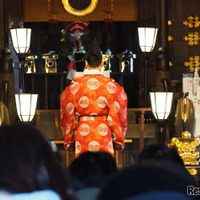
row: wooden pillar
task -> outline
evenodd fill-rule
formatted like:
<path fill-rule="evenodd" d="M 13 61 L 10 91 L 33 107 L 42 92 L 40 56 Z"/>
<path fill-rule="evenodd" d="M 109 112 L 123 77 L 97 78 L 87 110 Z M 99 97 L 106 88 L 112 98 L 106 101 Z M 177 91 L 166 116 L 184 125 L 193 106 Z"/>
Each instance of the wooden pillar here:
<path fill-rule="evenodd" d="M 0 38 L 2 38 L 4 37 L 4 20 L 5 22 L 4 17 L 5 13 L 4 8 L 4 4 L 6 0 L 2 1 L 0 1 Z M 0 52 L 4 47 L 4 41 L 1 39 L 0 40 Z"/>
<path fill-rule="evenodd" d="M 161 45 L 162 47 L 166 47 L 166 11 L 165 0 L 161 0 L 160 9 L 160 21 L 161 37 Z"/>

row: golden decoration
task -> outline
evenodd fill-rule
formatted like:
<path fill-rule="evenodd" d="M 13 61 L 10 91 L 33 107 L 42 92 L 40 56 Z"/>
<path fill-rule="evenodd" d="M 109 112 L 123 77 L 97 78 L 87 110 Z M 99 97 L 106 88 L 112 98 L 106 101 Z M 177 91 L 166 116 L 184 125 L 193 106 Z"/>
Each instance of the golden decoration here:
<path fill-rule="evenodd" d="M 183 98 L 181 102 L 181 106 L 182 114 L 181 112 L 182 116 L 181 117 L 184 123 L 186 123 L 189 118 L 189 114 L 190 110 L 189 104 L 190 100 L 187 98 Z M 184 131 L 182 134 L 186 140 L 187 139 L 188 139 L 186 136 L 187 131 L 186 134 Z"/>
<path fill-rule="evenodd" d="M 74 8 L 70 5 L 69 0 L 62 0 L 62 3 L 66 11 L 73 15 L 80 16 L 84 16 L 89 14 L 94 11 L 97 5 L 98 1 L 99 0 L 91 0 L 91 1 L 90 5 L 86 8 L 82 10 L 78 10 Z"/>
<path fill-rule="evenodd" d="M 197 149 L 200 143 L 200 138 L 198 137 L 191 138 L 191 134 L 187 131 L 183 131 L 185 132 L 182 132 L 182 138 L 173 137 L 171 140 L 171 143 L 167 146 L 171 147 L 175 147 L 177 149 L 178 153 L 183 160 L 184 163 L 187 167 L 187 165 L 191 165 L 194 166 L 199 165 L 199 153 Z M 195 175 L 197 174 L 197 170 L 193 168 L 190 169 L 188 171 L 193 174 L 191 175 Z"/>
<path fill-rule="evenodd" d="M 0 102 L 0 126 L 5 125 L 9 125 L 10 119 L 9 118 L 9 114 L 7 106 L 1 101 Z"/>
<path fill-rule="evenodd" d="M 56 73 L 57 71 L 57 63 L 58 55 L 54 53 L 50 53 L 52 52 L 45 54 L 42 55 L 42 59 L 45 59 L 45 63 L 44 70 L 45 73 Z"/>
<path fill-rule="evenodd" d="M 102 54 L 102 61 L 104 62 L 103 67 L 104 71 L 110 70 L 109 67 L 109 63 L 112 56 L 111 54 Z"/>
<path fill-rule="evenodd" d="M 199 16 L 198 18 L 198 16 L 194 17 L 190 16 L 189 15 L 188 20 L 183 21 L 183 25 L 184 25 L 190 28 L 196 28 L 200 26 Z"/>
<path fill-rule="evenodd" d="M 194 33 L 189 32 L 187 36 L 184 37 L 184 40 L 188 42 L 188 45 L 193 46 L 194 45 L 198 45 L 199 43 L 200 37 L 198 32 L 194 32 Z"/>
<path fill-rule="evenodd" d="M 169 34 L 168 39 L 169 42 L 173 40 L 173 37 L 170 35 Z"/>
<path fill-rule="evenodd" d="M 200 24 L 199 17 L 197 16 L 193 19 L 195 19 L 194 26 L 196 28 L 200 26 Z"/>
<path fill-rule="evenodd" d="M 25 70 L 25 73 L 36 73 L 36 68 L 35 59 L 38 57 L 33 55 L 29 55 L 25 57 L 25 62 L 24 66 Z"/>
<path fill-rule="evenodd" d="M 195 57 L 190 57 L 189 60 L 189 62 L 184 62 L 184 66 L 189 67 L 190 72 L 194 72 L 194 70 L 196 67 L 198 71 L 200 68 L 200 60 L 199 56 L 193 56 Z"/>
<path fill-rule="evenodd" d="M 193 18 L 194 17 L 190 16 L 188 18 L 188 22 L 187 20 L 183 21 L 183 25 L 188 26 L 190 28 L 194 27 L 193 26 Z"/>
<path fill-rule="evenodd" d="M 172 67 L 173 65 L 172 61 L 169 61 L 169 67 Z"/>
<path fill-rule="evenodd" d="M 198 32 L 194 32 L 194 45 L 198 45 L 199 43 L 200 37 Z"/>
<path fill-rule="evenodd" d="M 168 20 L 168 26 L 171 26 L 172 25 L 172 21 L 170 20 Z"/>
<path fill-rule="evenodd" d="M 196 176 L 198 173 L 197 169 L 193 168 L 188 168 L 190 169 L 187 169 L 192 176 Z"/>
<path fill-rule="evenodd" d="M 188 36 L 185 36 L 184 39 L 186 41 L 188 41 L 188 45 L 191 45 L 192 47 L 193 43 L 193 33 L 188 33 Z"/>

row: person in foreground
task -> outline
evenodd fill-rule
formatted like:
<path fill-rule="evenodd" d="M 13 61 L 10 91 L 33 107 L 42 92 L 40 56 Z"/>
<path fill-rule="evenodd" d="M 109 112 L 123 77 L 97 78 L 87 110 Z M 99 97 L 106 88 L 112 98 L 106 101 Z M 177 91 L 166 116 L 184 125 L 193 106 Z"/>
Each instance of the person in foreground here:
<path fill-rule="evenodd" d="M 118 170 L 117 169 L 117 168 L 115 160 L 109 153 L 105 152 L 89 152 L 89 151 L 83 153 L 73 160 L 69 167 L 69 169 L 72 181 L 72 187 L 78 200 L 95 200 L 100 191 L 100 189 L 108 178 L 109 177 Z"/>
<path fill-rule="evenodd" d="M 118 200 L 146 200 L 153 199 L 158 200 L 162 199 L 167 200 L 184 200 L 195 199 L 199 196 L 187 196 L 187 187 L 192 186 L 196 187 L 196 183 L 194 178 L 189 173 L 185 167 L 181 165 L 171 161 L 164 161 L 160 162 L 155 160 L 151 161 L 136 163 L 125 168 L 119 171 L 109 179 L 103 187 L 100 193 L 99 192 L 98 200 L 109 200 L 113 199 Z"/>
<path fill-rule="evenodd" d="M 66 88 L 60 96 L 60 122 L 64 137 L 65 142 L 64 146 L 66 150 L 73 150 L 75 145 L 75 151 L 76 157 L 86 151 L 91 151 L 95 152 L 100 151 L 105 151 L 113 155 L 114 155 L 114 150 L 122 150 L 124 147 L 124 141 L 127 125 L 127 96 L 122 87 L 111 78 L 105 77 L 101 74 L 102 60 L 102 56 L 96 38 L 87 54 L 87 62 L 86 62 L 88 69 L 83 77 L 75 78 L 73 80 Z"/>
<path fill-rule="evenodd" d="M 0 127 L 0 191 L 10 194 L 10 199 L 13 200 L 24 199 L 28 200 L 31 199 L 35 199 L 39 200 L 41 196 L 45 200 L 50 196 L 52 197 L 48 199 L 57 200 L 72 200 L 73 196 L 71 193 L 70 176 L 67 170 L 63 165 L 63 164 L 54 152 L 52 152 L 51 148 L 48 142 L 39 131 L 32 126 L 20 124 L 5 126 Z"/>
<path fill-rule="evenodd" d="M 170 148 L 164 144 L 149 144 L 151 145 L 147 145 L 143 148 L 138 157 L 138 162 L 155 161 L 160 162 L 165 161 L 169 161 L 177 163 L 175 164 L 179 164 L 183 166 L 184 166 L 184 163 L 182 159 L 179 155 L 176 149 L 174 148 Z"/>

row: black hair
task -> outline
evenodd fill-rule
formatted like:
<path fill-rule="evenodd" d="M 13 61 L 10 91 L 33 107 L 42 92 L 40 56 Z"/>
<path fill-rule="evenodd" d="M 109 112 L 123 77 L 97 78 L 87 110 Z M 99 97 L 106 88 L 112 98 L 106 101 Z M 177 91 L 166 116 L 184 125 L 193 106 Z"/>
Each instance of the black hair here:
<path fill-rule="evenodd" d="M 184 166 L 184 163 L 182 159 L 179 155 L 176 149 L 174 148 L 170 148 L 164 144 L 151 144 L 146 146 L 145 146 L 140 153 L 138 159 L 139 162 L 155 160 L 160 161 L 171 161 L 181 165 Z"/>
<path fill-rule="evenodd" d="M 72 162 L 69 167 L 69 169 L 72 179 L 72 184 L 75 191 L 79 190 L 80 189 L 92 187 L 101 187 L 104 183 L 107 178 L 108 177 L 117 170 L 117 168 L 115 160 L 112 156 L 112 155 L 106 152 L 89 152 L 89 151 L 81 154 L 74 160 Z"/>
<path fill-rule="evenodd" d="M 40 131 L 32 126 L 21 124 L 5 126 L 0 127 L 0 189 L 5 190 L 12 193 L 23 193 L 35 191 L 45 189 L 51 189 L 55 191 L 60 195 L 62 199 L 72 199 L 71 194 L 67 191 L 70 191 L 70 180 L 68 172 L 66 168 L 56 155 L 52 150 L 48 142 L 40 132 Z"/>
<path fill-rule="evenodd" d="M 98 67 L 101 63 L 102 59 L 102 56 L 100 55 L 92 54 L 88 54 L 87 59 L 88 65 L 93 68 L 94 68 Z"/>
<path fill-rule="evenodd" d="M 97 41 L 96 37 L 95 37 L 92 42 L 91 46 L 88 52 L 87 53 L 87 61 L 89 66 L 93 68 L 94 68 L 98 67 L 101 63 L 102 59 L 102 55 L 99 47 L 99 43 Z"/>
<path fill-rule="evenodd" d="M 103 187 L 98 197 L 98 200 L 109 200 L 113 199 L 118 200 L 125 200 L 132 197 L 142 194 L 153 192 L 177 192 L 182 194 L 187 195 L 187 186 L 191 185 L 195 187 L 196 183 L 194 178 L 187 170 L 184 166 L 178 165 L 173 162 L 167 161 L 160 162 L 152 161 L 147 162 L 139 163 L 129 166 L 120 170 L 115 174 L 110 177 L 110 178 Z"/>

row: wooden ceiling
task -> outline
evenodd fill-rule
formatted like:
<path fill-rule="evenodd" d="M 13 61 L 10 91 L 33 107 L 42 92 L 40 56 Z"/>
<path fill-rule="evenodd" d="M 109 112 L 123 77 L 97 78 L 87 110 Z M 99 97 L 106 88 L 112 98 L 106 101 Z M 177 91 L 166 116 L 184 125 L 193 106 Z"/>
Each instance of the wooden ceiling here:
<path fill-rule="evenodd" d="M 46 0 L 36 0 L 32 1 L 26 0 L 24 2 L 24 22 L 43 22 L 48 21 L 48 1 Z M 137 21 L 137 0 L 114 0 L 114 20 L 117 21 Z M 84 21 L 103 21 L 104 19 L 106 7 L 107 0 L 99 0 L 98 3 L 97 8 L 90 14 L 81 18 Z M 61 0 L 54 0 L 54 11 L 56 12 L 56 16 L 59 22 L 60 21 L 76 21 L 80 20 L 80 18 L 76 16 L 74 16 L 68 13 L 64 8 Z"/>

